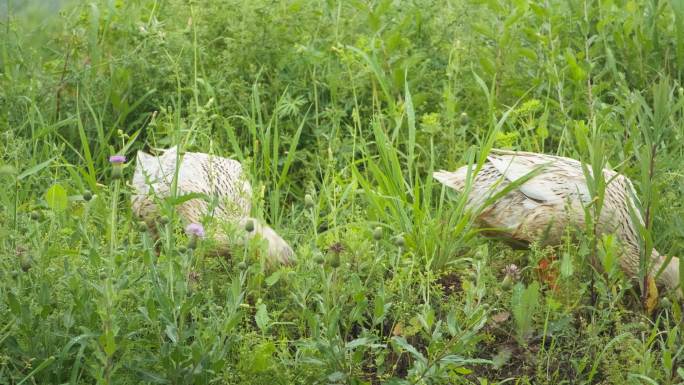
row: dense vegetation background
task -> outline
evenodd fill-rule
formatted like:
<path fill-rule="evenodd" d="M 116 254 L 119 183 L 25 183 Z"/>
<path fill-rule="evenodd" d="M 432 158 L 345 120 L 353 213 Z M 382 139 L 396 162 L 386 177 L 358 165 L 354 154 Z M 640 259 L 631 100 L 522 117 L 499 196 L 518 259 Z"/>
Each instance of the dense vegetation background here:
<path fill-rule="evenodd" d="M 616 383 L 672 384 L 684 382 L 680 304 L 664 296 L 653 315 L 641 310 L 639 284 L 620 276 L 611 239 L 592 239 L 590 230 L 577 246 L 517 251 L 479 236 L 459 197 L 431 181 L 431 171 L 477 161 L 491 146 L 564 155 L 615 168 L 633 178 L 648 219 L 641 236 L 669 256 L 684 251 L 682 79 L 684 68 L 684 4 L 678 0 L 272 1 L 97 0 L 47 8 L 6 0 L 0 22 L 0 231 L 0 383 L 159 383 L 182 384 L 227 383 L 279 384 Z M 182 226 L 169 206 L 160 256 L 130 213 L 128 185 L 135 162 L 127 163 L 122 181 L 113 181 L 108 156 L 120 152 L 133 161 L 136 150 L 174 146 L 233 157 L 244 162 L 255 187 L 254 214 L 267 220 L 295 247 L 298 262 L 293 268 L 267 268 L 256 245 L 248 245 L 231 259 L 207 257 L 203 246 L 188 252 Z M 586 259 L 598 256 L 607 272 L 593 272 Z"/>

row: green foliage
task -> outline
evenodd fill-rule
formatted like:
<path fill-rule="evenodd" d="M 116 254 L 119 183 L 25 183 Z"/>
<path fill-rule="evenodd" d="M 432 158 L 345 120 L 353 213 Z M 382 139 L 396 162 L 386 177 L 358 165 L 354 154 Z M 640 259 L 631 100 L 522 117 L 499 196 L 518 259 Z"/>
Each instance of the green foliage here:
<path fill-rule="evenodd" d="M 525 344 L 525 340 L 530 337 L 533 331 L 533 320 L 539 306 L 539 283 L 535 281 L 527 287 L 519 282 L 513 289 L 511 299 L 511 307 L 516 326 L 516 334 L 521 343 Z"/>
<path fill-rule="evenodd" d="M 289 384 L 652 383 L 675 384 L 684 382 L 681 303 L 664 292 L 657 312 L 649 317 L 641 309 L 639 297 L 653 247 L 669 256 L 684 254 L 684 184 L 681 170 L 684 151 L 684 7 L 676 0 L 472 1 L 373 1 L 99 0 L 87 2 L 1 2 L 0 7 L 0 183 L 0 375 L 0 383 L 198 384 L 219 383 Z M 170 198 L 161 203 L 165 220 L 157 223 L 158 238 L 144 231 L 130 210 L 130 180 L 136 150 L 171 146 L 229 156 L 242 161 L 253 184 L 253 215 L 267 220 L 294 246 L 298 263 L 290 268 L 266 266 L 259 242 L 242 244 L 231 258 L 217 258 L 207 253 L 209 238 L 191 249 L 173 207 L 192 196 Z M 493 146 L 581 158 L 594 204 L 586 206 L 587 226 L 568 231 L 567 242 L 555 249 L 517 251 L 479 236 L 464 197 L 432 181 L 433 170 L 470 166 L 466 191 Z M 620 273 L 619 246 L 614 236 L 596 236 L 607 182 L 601 168 L 611 167 L 633 179 L 637 193 L 632 217 L 642 216 L 640 279 L 631 282 Z M 113 180 L 109 155 L 126 154 L 122 180 Z M 554 282 L 541 267 L 545 259 L 558 274 Z M 501 273 L 512 262 L 521 267 L 515 274 Z M 234 229 L 234 239 L 242 239 L 245 229 Z"/>

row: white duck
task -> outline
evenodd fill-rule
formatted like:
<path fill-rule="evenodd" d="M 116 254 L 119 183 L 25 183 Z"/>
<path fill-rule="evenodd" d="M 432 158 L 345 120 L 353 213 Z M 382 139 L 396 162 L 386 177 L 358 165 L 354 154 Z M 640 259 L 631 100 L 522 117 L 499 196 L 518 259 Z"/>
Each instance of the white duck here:
<path fill-rule="evenodd" d="M 580 162 L 569 158 L 535 153 L 498 150 L 494 149 L 489 154 L 485 163 L 473 181 L 467 200 L 467 208 L 476 210 L 482 209 L 477 218 L 482 226 L 495 229 L 513 240 L 529 243 L 537 240 L 547 245 L 560 245 L 567 225 L 584 226 L 584 209 L 592 200 Z M 597 225 L 598 234 L 614 233 L 621 244 L 623 253 L 619 260 L 620 267 L 628 277 L 638 277 L 640 249 L 636 228 L 630 214 L 630 205 L 636 211 L 634 204 L 635 191 L 629 178 L 604 168 L 603 173 L 607 183 L 603 207 Z M 439 171 L 432 175 L 441 183 L 458 191 L 463 191 L 467 182 L 468 165 L 453 172 Z M 660 286 L 671 290 L 679 286 L 679 258 L 672 258 L 655 282 Z M 529 174 L 533 176 L 501 197 L 489 206 L 482 208 L 485 201 L 514 181 Z M 651 257 L 651 276 L 661 268 L 666 258 L 653 249 Z M 637 211 L 638 219 L 643 222 Z"/>
<path fill-rule="evenodd" d="M 248 233 L 249 238 L 258 235 L 267 241 L 270 260 L 286 264 L 293 262 L 293 249 L 273 229 L 256 219 L 249 217 L 251 209 L 251 185 L 244 175 L 241 164 L 235 160 L 202 153 L 186 152 L 180 156 L 177 181 L 177 196 L 193 193 L 199 193 L 215 199 L 214 205 L 201 198 L 194 198 L 178 204 L 175 208 L 184 221 L 191 223 L 201 223 L 205 217 L 213 217 L 212 223 L 219 224 L 215 228 L 214 235 L 217 245 L 217 253 L 226 255 L 230 253 L 229 235 L 221 224 L 230 223 L 243 229 L 249 220 L 254 223 L 254 230 Z M 154 156 L 138 150 L 135 170 L 132 182 L 135 191 L 132 197 L 132 211 L 150 226 L 154 225 L 155 220 L 160 214 L 154 198 L 162 199 L 170 196 L 174 176 L 176 172 L 177 146 L 164 150 L 162 155 Z"/>

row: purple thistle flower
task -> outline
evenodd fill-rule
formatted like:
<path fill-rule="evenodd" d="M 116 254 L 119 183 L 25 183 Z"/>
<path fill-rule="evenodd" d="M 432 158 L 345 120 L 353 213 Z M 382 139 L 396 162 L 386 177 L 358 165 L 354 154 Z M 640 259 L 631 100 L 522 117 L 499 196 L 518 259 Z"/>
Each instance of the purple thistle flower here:
<path fill-rule="evenodd" d="M 113 164 L 121 164 L 125 162 L 126 161 L 126 157 L 122 155 L 113 155 L 109 157 L 109 162 Z"/>
<path fill-rule="evenodd" d="M 199 223 L 191 223 L 185 227 L 185 233 L 191 236 L 195 236 L 200 238 L 204 238 L 205 234 L 205 231 L 203 226 Z"/>
<path fill-rule="evenodd" d="M 510 264 L 506 266 L 505 266 L 503 270 L 503 273 L 507 276 L 511 277 L 512 279 L 516 280 L 520 278 L 520 271 L 516 264 Z"/>

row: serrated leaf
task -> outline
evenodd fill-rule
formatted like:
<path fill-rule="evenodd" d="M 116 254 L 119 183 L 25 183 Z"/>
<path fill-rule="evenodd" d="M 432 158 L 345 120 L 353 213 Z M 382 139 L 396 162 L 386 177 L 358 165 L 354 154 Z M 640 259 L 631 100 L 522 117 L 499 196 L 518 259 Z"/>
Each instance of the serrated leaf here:
<path fill-rule="evenodd" d="M 369 339 L 365 337 L 361 337 L 363 338 L 358 338 L 353 340 L 346 343 L 345 348 L 347 350 L 352 350 L 359 346 L 366 345 L 369 341 Z"/>
<path fill-rule="evenodd" d="M 178 338 L 177 329 L 175 326 L 176 325 L 168 324 L 165 329 L 166 334 L 173 343 L 177 343 L 178 342 Z"/>
<path fill-rule="evenodd" d="M 21 307 L 19 302 L 15 295 L 11 292 L 8 292 L 7 296 L 8 298 L 8 304 L 10 308 L 10 309 L 15 316 L 19 316 L 21 312 Z"/>
<path fill-rule="evenodd" d="M 252 359 L 250 367 L 249 365 L 249 370 L 254 373 L 261 372 L 269 368 L 272 358 L 272 356 L 275 351 L 275 347 L 272 342 L 268 341 L 255 346 L 252 350 Z"/>
<path fill-rule="evenodd" d="M 262 303 L 257 306 L 257 311 L 255 315 L 255 321 L 260 330 L 265 331 L 269 325 L 270 319 L 265 303 Z"/>
<path fill-rule="evenodd" d="M 391 339 L 397 344 L 397 345 L 408 352 L 416 359 L 424 363 L 426 360 L 422 353 L 421 353 L 414 347 L 410 344 L 408 342 L 405 338 L 396 336 Z"/>

